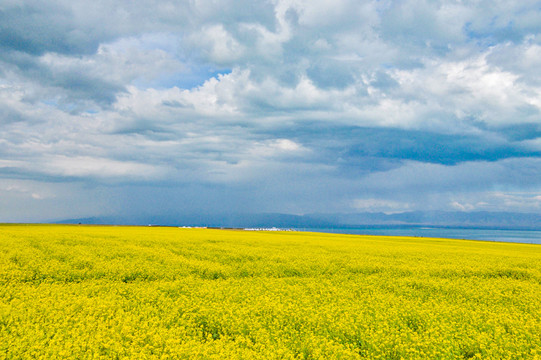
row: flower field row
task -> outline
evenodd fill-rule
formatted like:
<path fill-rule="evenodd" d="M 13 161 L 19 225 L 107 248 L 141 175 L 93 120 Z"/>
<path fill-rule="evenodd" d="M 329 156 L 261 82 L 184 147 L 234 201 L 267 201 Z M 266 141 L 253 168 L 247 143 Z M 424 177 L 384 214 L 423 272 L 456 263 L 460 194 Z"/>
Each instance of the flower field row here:
<path fill-rule="evenodd" d="M 5 359 L 416 359 L 541 359 L 541 248 L 535 245 L 437 239 L 403 238 L 286 232 L 253 232 L 174 228 L 31 225 L 2 225 L 0 229 L 0 358 Z"/>

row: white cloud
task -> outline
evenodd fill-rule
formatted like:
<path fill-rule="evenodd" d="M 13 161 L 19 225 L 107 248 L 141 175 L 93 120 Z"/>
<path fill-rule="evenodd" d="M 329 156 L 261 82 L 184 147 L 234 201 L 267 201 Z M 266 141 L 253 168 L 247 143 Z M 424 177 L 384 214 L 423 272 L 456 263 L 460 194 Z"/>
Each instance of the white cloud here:
<path fill-rule="evenodd" d="M 190 40 L 193 46 L 201 49 L 208 61 L 220 65 L 230 65 L 244 56 L 246 48 L 242 45 L 229 33 L 227 31 L 222 24 L 219 24 L 206 27 L 199 32 L 191 35 Z"/>
<path fill-rule="evenodd" d="M 450 205 L 453 209 L 461 211 L 467 211 L 476 210 L 476 206 L 468 203 L 461 203 L 457 201 L 452 201 Z"/>
<path fill-rule="evenodd" d="M 370 199 L 357 199 L 353 200 L 352 208 L 357 211 L 366 212 L 383 212 L 387 214 L 396 213 L 407 211 L 411 209 L 411 205 L 409 203 L 389 200 L 369 198 Z"/>
<path fill-rule="evenodd" d="M 304 155 L 308 150 L 301 145 L 289 139 L 276 139 L 272 140 L 268 140 L 263 142 L 256 142 L 249 148 L 248 148 L 244 157 L 249 157 L 261 160 L 267 158 L 271 158 L 289 156 L 296 156 L 296 157 Z"/>
<path fill-rule="evenodd" d="M 0 183 L 0 192 L 5 196 L 19 197 L 36 199 L 37 200 L 51 199 L 57 197 L 51 190 L 27 181 L 2 180 Z"/>
<path fill-rule="evenodd" d="M 157 166 L 129 161 L 120 161 L 103 158 L 96 158 L 84 156 L 78 157 L 57 156 L 49 160 L 45 158 L 42 171 L 48 174 L 57 176 L 80 177 L 87 177 L 85 176 L 108 178 L 115 178 L 119 177 L 124 178 L 144 179 L 155 178 L 165 173 L 167 170 Z"/>
<path fill-rule="evenodd" d="M 504 192 L 496 191 L 494 192 L 481 192 L 472 196 L 468 199 L 465 195 L 459 196 L 460 201 L 452 201 L 451 206 L 456 209 L 462 211 L 504 211 L 527 212 L 538 212 L 541 208 L 541 197 L 538 192 L 524 193 Z"/>
<path fill-rule="evenodd" d="M 534 151 L 541 151 L 541 137 L 537 138 L 529 140 L 525 140 L 521 142 L 521 145 L 525 147 Z"/>

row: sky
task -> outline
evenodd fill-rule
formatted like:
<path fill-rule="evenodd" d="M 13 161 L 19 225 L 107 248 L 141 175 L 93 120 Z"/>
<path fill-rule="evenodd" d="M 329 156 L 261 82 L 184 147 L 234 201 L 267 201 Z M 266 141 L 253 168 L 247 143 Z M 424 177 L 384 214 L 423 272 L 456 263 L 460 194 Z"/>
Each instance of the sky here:
<path fill-rule="evenodd" d="M 424 210 L 541 212 L 541 1 L 305 0 L 202 0 L 166 1 L 0 0 L 0 221 L 36 221 L 110 215 L 261 213 L 307 214 L 312 213 L 396 212 Z"/>

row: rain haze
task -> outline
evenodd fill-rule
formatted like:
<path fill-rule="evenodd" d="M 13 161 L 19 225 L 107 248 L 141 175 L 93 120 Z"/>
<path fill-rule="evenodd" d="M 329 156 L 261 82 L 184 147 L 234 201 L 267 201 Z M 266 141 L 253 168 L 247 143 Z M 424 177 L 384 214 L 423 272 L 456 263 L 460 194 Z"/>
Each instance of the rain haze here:
<path fill-rule="evenodd" d="M 541 207 L 541 5 L 539 1 L 312 1 L 295 0 L 257 1 L 63 1 L 0 0 L 0 222 L 28 222 L 96 216 L 136 217 L 155 214 L 281 213 L 285 214 L 430 211 L 495 211 L 540 213 Z"/>

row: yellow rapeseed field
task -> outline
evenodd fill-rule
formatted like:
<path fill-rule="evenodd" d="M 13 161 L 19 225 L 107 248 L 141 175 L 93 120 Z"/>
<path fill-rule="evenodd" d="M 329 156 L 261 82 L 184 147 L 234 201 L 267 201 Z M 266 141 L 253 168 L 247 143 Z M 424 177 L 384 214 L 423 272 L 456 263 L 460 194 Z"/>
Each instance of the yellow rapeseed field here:
<path fill-rule="evenodd" d="M 541 359 L 541 246 L 535 245 L 437 239 L 401 238 L 289 232 L 257 232 L 175 228 L 32 225 L 1 225 L 0 230 L 0 359 L 470 359 Z"/>

